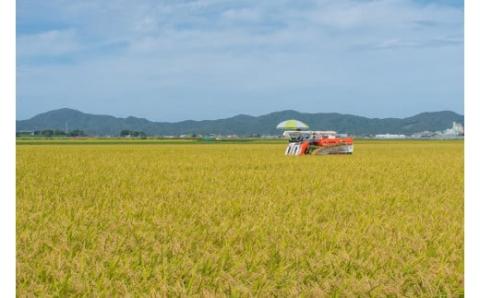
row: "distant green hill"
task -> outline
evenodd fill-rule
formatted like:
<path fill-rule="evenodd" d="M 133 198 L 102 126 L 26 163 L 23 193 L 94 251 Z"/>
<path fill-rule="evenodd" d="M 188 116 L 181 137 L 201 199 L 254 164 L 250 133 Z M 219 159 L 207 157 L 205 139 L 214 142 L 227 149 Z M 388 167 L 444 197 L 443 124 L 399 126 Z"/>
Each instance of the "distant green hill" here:
<path fill-rule="evenodd" d="M 423 113 L 407 118 L 370 118 L 352 115 L 335 113 L 303 113 L 291 110 L 276 112 L 256 117 L 247 115 L 238 115 L 230 118 L 214 120 L 192 121 L 192 120 L 173 123 L 165 122 L 154 122 L 146 119 L 133 117 L 121 118 L 105 115 L 97 115 L 84 113 L 73 109 L 64 108 L 36 115 L 30 119 L 17 121 L 17 131 L 53 129 L 64 130 L 67 124 L 69 130 L 80 129 L 91 135 L 107 135 L 118 136 L 122 130 L 129 130 L 142 131 L 150 135 L 211 134 L 236 134 L 240 136 L 247 136 L 255 134 L 266 135 L 277 135 L 281 133 L 274 127 L 280 122 L 287 119 L 296 119 L 306 122 L 311 129 L 322 130 L 334 130 L 340 133 L 347 133 L 353 135 L 366 135 L 386 133 L 399 134 L 409 134 L 427 130 L 432 131 L 443 130 L 452 126 L 453 121 L 464 123 L 464 116 L 450 111 L 446 111 Z"/>

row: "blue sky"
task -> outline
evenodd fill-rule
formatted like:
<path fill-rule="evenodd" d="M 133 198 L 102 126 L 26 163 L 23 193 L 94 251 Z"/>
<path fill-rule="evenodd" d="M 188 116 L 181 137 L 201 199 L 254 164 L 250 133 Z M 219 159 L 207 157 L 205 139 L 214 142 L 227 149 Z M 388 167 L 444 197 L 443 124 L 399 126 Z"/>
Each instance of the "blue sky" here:
<path fill-rule="evenodd" d="M 144 117 L 152 120 L 167 121 L 213 119 L 242 114 L 258 115 L 288 108 L 306 112 L 338 112 L 374 117 L 403 117 L 426 111 L 451 110 L 463 114 L 463 1 L 403 0 L 220 1 L 90 0 L 81 1 L 59 0 L 17 0 L 17 118 L 21 120 L 52 109 L 68 107 L 92 113 Z"/>

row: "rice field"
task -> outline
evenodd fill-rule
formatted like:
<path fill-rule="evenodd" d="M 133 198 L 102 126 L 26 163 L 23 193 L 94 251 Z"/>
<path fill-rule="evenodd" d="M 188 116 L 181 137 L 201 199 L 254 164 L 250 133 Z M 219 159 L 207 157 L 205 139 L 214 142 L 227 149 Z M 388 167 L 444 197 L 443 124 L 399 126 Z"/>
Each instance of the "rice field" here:
<path fill-rule="evenodd" d="M 355 297 L 360 296 L 457 297 L 463 295 L 463 141 L 427 142 L 357 142 L 352 156 L 323 156 L 283 157 L 285 144 L 193 144 L 17 145 L 17 296 L 22 297 L 64 296 L 137 297 L 153 296 L 236 297 Z"/>

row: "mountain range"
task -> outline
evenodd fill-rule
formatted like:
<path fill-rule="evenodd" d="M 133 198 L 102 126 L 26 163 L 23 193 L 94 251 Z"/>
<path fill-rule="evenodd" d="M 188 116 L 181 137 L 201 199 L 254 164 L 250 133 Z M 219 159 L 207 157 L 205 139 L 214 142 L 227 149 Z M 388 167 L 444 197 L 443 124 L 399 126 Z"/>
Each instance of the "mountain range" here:
<path fill-rule="evenodd" d="M 277 124 L 283 120 L 292 119 L 300 120 L 306 123 L 314 130 L 334 130 L 338 132 L 359 136 L 388 133 L 395 134 L 410 134 L 423 131 L 434 131 L 443 130 L 451 127 L 453 121 L 463 123 L 464 116 L 450 111 L 428 112 L 405 118 L 370 118 L 354 115 L 335 113 L 304 113 L 292 110 L 279 111 L 259 116 L 239 115 L 224 119 L 195 121 L 191 120 L 176 122 L 155 122 L 142 118 L 132 117 L 122 118 L 106 115 L 99 115 L 84 113 L 75 109 L 63 108 L 39 114 L 29 119 L 17 121 L 17 131 L 27 131 L 51 129 L 63 130 L 67 127 L 71 130 L 82 130 L 89 135 L 105 136 L 107 135 L 118 136 L 122 130 L 143 131 L 148 135 L 219 134 L 223 135 L 234 134 L 241 136 L 260 135 L 278 135 Z"/>

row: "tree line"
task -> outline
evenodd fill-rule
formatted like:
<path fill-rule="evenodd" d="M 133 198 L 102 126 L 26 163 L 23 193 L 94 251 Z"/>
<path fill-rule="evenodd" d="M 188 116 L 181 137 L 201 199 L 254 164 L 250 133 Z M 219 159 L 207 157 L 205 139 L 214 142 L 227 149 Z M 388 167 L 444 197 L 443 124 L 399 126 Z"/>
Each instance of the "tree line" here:
<path fill-rule="evenodd" d="M 44 137 L 78 137 L 87 136 L 87 134 L 82 130 L 78 130 L 78 129 L 66 132 L 67 131 L 50 129 L 46 129 L 44 130 L 37 130 L 30 132 L 18 132 L 16 133 L 17 137 L 20 136 L 27 136 L 25 135 Z"/>
<path fill-rule="evenodd" d="M 142 131 L 124 130 L 122 130 L 120 134 L 121 137 L 133 137 L 142 138 L 146 138 L 146 134 Z"/>
<path fill-rule="evenodd" d="M 48 137 L 82 137 L 89 136 L 84 131 L 79 129 L 68 131 L 53 129 L 43 129 L 45 130 L 23 131 L 18 131 L 16 134 L 17 137 L 27 136 Z M 123 130 L 119 133 L 121 137 L 132 137 L 145 139 L 147 137 L 146 133 L 142 131 L 127 130 Z"/>

